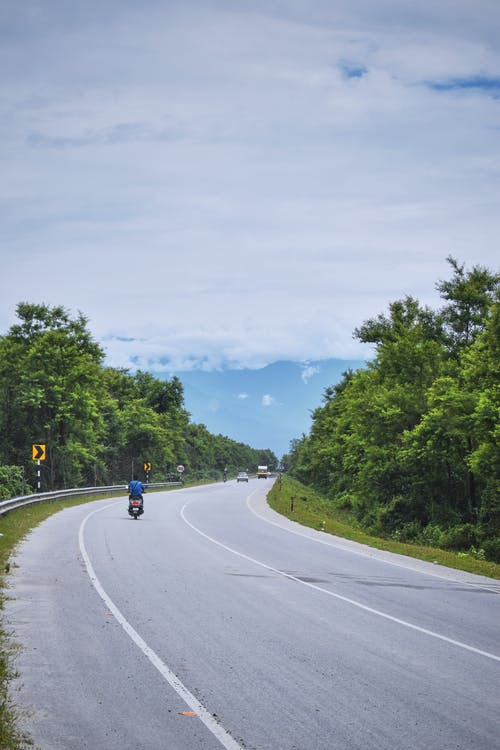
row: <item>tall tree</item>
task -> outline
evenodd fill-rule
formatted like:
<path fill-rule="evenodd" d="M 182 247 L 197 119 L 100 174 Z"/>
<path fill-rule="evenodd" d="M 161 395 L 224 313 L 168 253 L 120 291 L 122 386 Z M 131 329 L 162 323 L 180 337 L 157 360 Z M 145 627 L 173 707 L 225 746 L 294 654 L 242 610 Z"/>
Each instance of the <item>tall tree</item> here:
<path fill-rule="evenodd" d="M 17 307 L 19 323 L 12 326 L 8 334 L 0 339 L 0 397 L 2 402 L 1 449 L 2 455 L 19 464 L 25 464 L 30 453 L 30 443 L 43 443 L 47 445 L 47 461 L 44 467 L 49 486 L 69 485 L 79 481 L 87 466 L 95 462 L 103 426 L 100 414 L 102 351 L 87 329 L 87 320 L 80 312 L 74 319 L 63 307 L 20 303 Z"/>
<path fill-rule="evenodd" d="M 447 302 L 442 311 L 442 317 L 446 327 L 450 349 L 455 355 L 463 348 L 469 345 L 484 327 L 489 309 L 494 301 L 500 279 L 499 275 L 494 273 L 482 266 L 475 266 L 469 271 L 452 256 L 448 256 L 447 260 L 453 270 L 453 275 L 451 279 L 439 282 L 436 286 L 442 298 Z"/>
<path fill-rule="evenodd" d="M 451 280 L 439 282 L 437 286 L 446 304 L 435 313 L 410 296 L 390 304 L 389 312 L 367 321 L 354 332 L 361 341 L 375 344 L 375 356 L 366 368 L 346 375 L 340 384 L 326 390 L 323 405 L 314 411 L 310 434 L 294 444 L 288 460 L 295 475 L 321 489 L 336 505 L 352 508 L 361 523 L 379 533 L 413 534 L 412 539 L 437 525 L 447 534 L 467 523 L 479 540 L 500 536 L 499 448 L 500 384 L 499 275 L 479 266 L 467 270 L 450 256 L 453 274 Z M 500 549 L 493 539 L 491 548 Z M 471 540 L 469 532 L 462 537 Z"/>

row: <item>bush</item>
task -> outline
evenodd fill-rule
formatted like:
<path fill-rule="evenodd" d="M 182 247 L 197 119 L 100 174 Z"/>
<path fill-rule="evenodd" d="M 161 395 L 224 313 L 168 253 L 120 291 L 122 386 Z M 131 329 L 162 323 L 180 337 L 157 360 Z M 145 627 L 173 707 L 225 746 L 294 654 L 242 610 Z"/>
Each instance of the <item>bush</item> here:
<path fill-rule="evenodd" d="M 24 494 L 28 494 L 32 491 L 28 486 L 24 486 L 23 477 L 23 472 L 22 467 L 16 466 L 0 466 L 0 500 L 4 500 Z"/>
<path fill-rule="evenodd" d="M 402 534 L 401 541 L 414 541 L 420 533 L 426 518 L 426 514 L 421 504 L 415 502 L 409 497 L 402 495 L 394 495 L 388 504 L 377 508 L 376 512 L 380 523 L 384 531 L 391 534 L 395 532 Z M 403 539 L 406 534 L 407 538 Z"/>
<path fill-rule="evenodd" d="M 414 521 L 403 524 L 400 528 L 399 528 L 391 534 L 391 538 L 401 542 L 409 543 L 413 543 L 420 539 L 421 531 L 421 527 L 419 523 Z"/>
<path fill-rule="evenodd" d="M 460 550 L 467 550 L 476 545 L 477 543 L 477 532 L 476 527 L 472 524 L 468 523 L 452 527 L 443 533 L 440 546 L 445 549 Z"/>
<path fill-rule="evenodd" d="M 421 533 L 420 538 L 421 543 L 427 546 L 436 547 L 440 547 L 442 542 L 443 533 L 442 529 L 438 526 L 434 524 L 429 524 L 423 529 Z"/>
<path fill-rule="evenodd" d="M 344 492 L 334 498 L 335 507 L 344 512 L 348 512 L 352 511 L 354 503 L 352 496 L 348 492 Z"/>
<path fill-rule="evenodd" d="M 484 549 L 480 547 L 476 548 L 475 546 L 471 546 L 469 553 L 470 556 L 478 560 L 485 560 L 485 553 Z"/>
<path fill-rule="evenodd" d="M 494 538 L 485 540 L 482 544 L 482 548 L 484 549 L 485 556 L 488 561 L 491 561 L 496 563 L 500 563 L 500 537 L 494 537 Z"/>

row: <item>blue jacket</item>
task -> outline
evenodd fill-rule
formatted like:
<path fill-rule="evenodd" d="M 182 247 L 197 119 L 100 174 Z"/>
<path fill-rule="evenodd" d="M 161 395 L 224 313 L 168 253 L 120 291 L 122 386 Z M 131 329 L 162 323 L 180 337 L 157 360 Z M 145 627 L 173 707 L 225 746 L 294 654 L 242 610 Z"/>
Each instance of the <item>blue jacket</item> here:
<path fill-rule="evenodd" d="M 132 480 L 129 484 L 129 494 L 133 496 L 137 496 L 142 495 L 145 490 L 143 483 L 138 480 Z"/>

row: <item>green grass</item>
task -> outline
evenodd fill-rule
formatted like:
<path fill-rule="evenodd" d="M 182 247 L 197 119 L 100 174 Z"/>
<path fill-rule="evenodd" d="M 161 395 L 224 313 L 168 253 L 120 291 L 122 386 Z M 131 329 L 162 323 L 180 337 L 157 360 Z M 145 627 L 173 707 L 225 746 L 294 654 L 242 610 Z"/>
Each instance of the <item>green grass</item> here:
<path fill-rule="evenodd" d="M 322 530 L 328 533 L 373 547 L 437 564 L 493 578 L 500 579 L 500 564 L 477 559 L 471 556 L 440 549 L 371 536 L 365 532 L 350 525 L 342 514 L 334 509 L 326 499 L 314 491 L 289 477 L 282 475 L 274 484 L 268 496 L 269 505 L 279 513 L 305 526 Z"/>

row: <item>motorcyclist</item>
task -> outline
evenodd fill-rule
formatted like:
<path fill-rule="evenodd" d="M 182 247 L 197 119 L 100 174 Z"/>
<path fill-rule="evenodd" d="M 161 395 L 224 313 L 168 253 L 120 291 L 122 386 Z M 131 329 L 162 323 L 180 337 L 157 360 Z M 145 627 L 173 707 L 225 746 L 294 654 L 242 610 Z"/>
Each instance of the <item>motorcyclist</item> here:
<path fill-rule="evenodd" d="M 144 502 L 143 498 L 143 494 L 145 491 L 145 487 L 143 483 L 138 479 L 137 475 L 134 475 L 128 486 L 129 496 L 129 503 L 134 499 L 139 499 L 141 502 L 141 508 L 143 508 Z"/>

